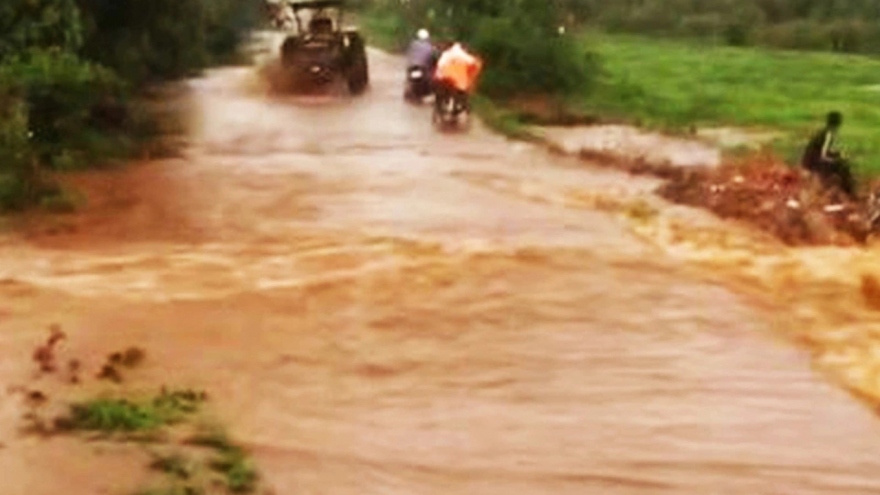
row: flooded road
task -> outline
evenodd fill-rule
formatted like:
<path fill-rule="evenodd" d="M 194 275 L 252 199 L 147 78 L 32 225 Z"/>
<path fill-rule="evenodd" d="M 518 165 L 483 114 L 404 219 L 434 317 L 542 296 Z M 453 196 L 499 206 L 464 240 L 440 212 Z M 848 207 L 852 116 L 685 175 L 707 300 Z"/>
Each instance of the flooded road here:
<path fill-rule="evenodd" d="M 361 99 L 292 98 L 267 95 L 251 69 L 222 69 L 192 83 L 197 130 L 185 157 L 76 179 L 93 201 L 82 213 L 5 237 L 0 248 L 0 386 L 24 381 L 30 372 L 29 352 L 51 322 L 59 322 L 71 336 L 66 352 L 95 359 L 134 342 L 148 350 L 148 365 L 129 384 L 136 387 L 163 383 L 206 388 L 233 434 L 252 449 L 268 482 L 278 494 L 741 494 L 880 494 L 880 426 L 873 413 L 811 370 L 809 355 L 774 337 L 788 309 L 775 299 L 760 301 L 746 291 L 734 292 L 646 239 L 601 198 L 645 198 L 656 182 L 556 157 L 536 148 L 507 141 L 477 126 L 468 134 L 437 134 L 427 110 L 402 103 L 400 61 L 372 51 L 373 89 Z M 135 485 L 119 456 L 84 456 L 86 447 L 17 437 L 13 424 L 21 407 L 5 396 L 0 403 L 0 469 L 3 495 L 112 494 Z"/>

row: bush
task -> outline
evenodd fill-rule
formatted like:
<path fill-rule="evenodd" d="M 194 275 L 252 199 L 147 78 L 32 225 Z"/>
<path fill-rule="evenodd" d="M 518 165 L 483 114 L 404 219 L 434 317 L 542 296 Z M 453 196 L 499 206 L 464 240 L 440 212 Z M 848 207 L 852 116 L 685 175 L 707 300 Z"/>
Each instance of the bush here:
<path fill-rule="evenodd" d="M 435 39 L 453 38 L 465 41 L 485 62 L 485 71 L 481 83 L 481 91 L 490 97 L 508 97 L 513 95 L 584 93 L 588 91 L 598 71 L 598 61 L 583 49 L 581 40 L 569 35 L 559 35 L 556 30 L 565 18 L 565 12 L 559 9 L 559 4 L 545 0 L 451 0 L 444 2 L 425 0 L 374 0 L 360 4 L 366 9 L 367 25 L 375 33 L 379 33 L 386 46 L 405 44 L 419 27 L 428 27 L 433 31 Z"/>
<path fill-rule="evenodd" d="M 209 64 L 236 62 L 240 47 L 245 40 L 247 33 L 261 22 L 263 15 L 259 7 L 260 2 L 242 2 L 234 0 L 209 0 L 207 4 L 207 14 L 205 23 L 206 35 L 206 47 Z"/>
<path fill-rule="evenodd" d="M 229 61 L 236 53 L 244 35 L 259 19 L 258 2 L 238 2 L 234 0 L 130 0 L 123 2 L 116 0 L 76 0 L 84 14 L 85 32 L 84 56 L 114 70 L 127 80 L 141 84 L 191 76 L 212 63 Z"/>
<path fill-rule="evenodd" d="M 32 163 L 32 159 L 28 139 L 28 131 L 27 110 L 24 101 L 7 94 L 0 101 L 0 210 L 18 209 L 26 203 L 26 189 L 23 182 L 27 175 Z"/>
<path fill-rule="evenodd" d="M 1 0 L 0 5 L 0 38 L 0 61 L 26 50 L 34 48 L 64 50 L 73 52 L 79 49 L 82 43 L 82 29 L 79 12 L 73 0 Z"/>
<path fill-rule="evenodd" d="M 118 132 L 123 122 L 105 118 L 100 109 L 116 105 L 124 113 L 125 88 L 121 81 L 109 70 L 82 60 L 67 52 L 32 50 L 0 67 L 0 90 L 13 100 L 22 102 L 27 110 L 27 129 L 30 133 L 29 146 L 31 151 L 39 160 L 41 164 L 52 167 L 64 162 L 70 162 L 77 154 L 86 159 L 91 158 L 90 136 Z"/>
<path fill-rule="evenodd" d="M 505 97 L 520 94 L 558 94 L 583 93 L 588 92 L 598 68 L 595 59 L 581 49 L 576 38 L 527 28 L 524 23 L 508 17 L 482 19 L 472 46 L 486 62 L 486 71 L 481 84 L 482 90 L 489 96 Z"/>

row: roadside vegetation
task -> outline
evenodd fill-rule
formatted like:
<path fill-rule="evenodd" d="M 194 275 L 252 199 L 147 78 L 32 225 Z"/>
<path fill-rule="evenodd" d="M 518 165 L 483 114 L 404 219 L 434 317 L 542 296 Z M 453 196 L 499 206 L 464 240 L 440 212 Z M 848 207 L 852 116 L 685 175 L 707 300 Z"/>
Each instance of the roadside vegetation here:
<path fill-rule="evenodd" d="M 562 95 L 588 91 L 597 75 L 598 62 L 590 51 L 574 37 L 561 35 L 558 31 L 564 13 L 556 3 L 543 0 L 503 0 L 481 1 L 453 0 L 440 2 L 435 0 L 363 0 L 358 3 L 365 20 L 365 27 L 376 40 L 391 49 L 404 49 L 418 27 L 428 27 L 437 39 L 457 39 L 463 41 L 487 61 L 486 69 L 481 79 L 480 89 L 483 94 L 496 100 L 504 100 L 515 96 L 530 95 Z"/>
<path fill-rule="evenodd" d="M 7 0 L 0 3 L 0 86 L 0 212 L 40 205 L 63 211 L 73 207 L 70 194 L 64 192 L 50 176 L 55 172 L 99 166 L 137 153 L 161 131 L 142 95 L 157 84 L 189 76 L 210 65 L 234 61 L 240 41 L 259 18 L 258 3 L 229 0 L 134 0 L 120 3 L 100 0 Z"/>

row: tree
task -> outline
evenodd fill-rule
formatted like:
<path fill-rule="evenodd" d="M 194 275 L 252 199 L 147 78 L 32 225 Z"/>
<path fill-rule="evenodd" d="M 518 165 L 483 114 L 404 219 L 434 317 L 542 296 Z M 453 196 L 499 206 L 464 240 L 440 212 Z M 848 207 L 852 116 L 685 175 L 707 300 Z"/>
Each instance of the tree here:
<path fill-rule="evenodd" d="M 74 0 L 3 0 L 0 4 L 0 31 L 3 35 L 0 39 L 0 61 L 34 48 L 58 50 L 75 52 L 81 47 L 83 38 L 80 15 Z"/>

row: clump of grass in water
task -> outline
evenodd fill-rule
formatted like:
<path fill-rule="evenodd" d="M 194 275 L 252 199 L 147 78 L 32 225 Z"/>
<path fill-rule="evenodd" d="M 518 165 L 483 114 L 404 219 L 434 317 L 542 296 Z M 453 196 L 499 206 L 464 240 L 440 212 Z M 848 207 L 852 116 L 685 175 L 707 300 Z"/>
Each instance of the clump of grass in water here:
<path fill-rule="evenodd" d="M 182 454 L 175 453 L 168 455 L 157 455 L 149 466 L 152 469 L 163 472 L 175 478 L 183 480 L 189 479 L 193 476 L 195 469 L 195 465 L 193 461 Z"/>
<path fill-rule="evenodd" d="M 214 428 L 203 431 L 191 438 L 187 443 L 191 445 L 205 447 L 215 450 L 219 456 L 208 463 L 211 468 L 224 476 L 227 487 L 233 493 L 252 493 L 256 488 L 259 481 L 259 475 L 244 449 L 234 444 L 226 434 L 219 429 Z"/>
<path fill-rule="evenodd" d="M 214 470 L 224 475 L 229 490 L 234 493 L 250 493 L 254 491 L 259 480 L 258 474 L 252 462 L 241 449 L 222 453 L 219 458 L 211 462 L 210 465 Z"/>
<path fill-rule="evenodd" d="M 150 401 L 138 402 L 126 399 L 113 399 L 103 398 L 72 405 L 69 416 L 58 422 L 67 429 L 74 430 L 97 431 L 108 433 L 153 431 L 163 426 L 178 423 L 186 416 L 196 412 L 205 398 L 204 394 L 190 391 L 180 391 L 170 392 L 163 390 L 161 394 Z"/>
<path fill-rule="evenodd" d="M 169 487 L 157 488 L 153 488 L 136 492 L 136 495 L 201 495 L 205 493 L 203 489 L 199 487 L 188 485 L 174 485 Z"/>

